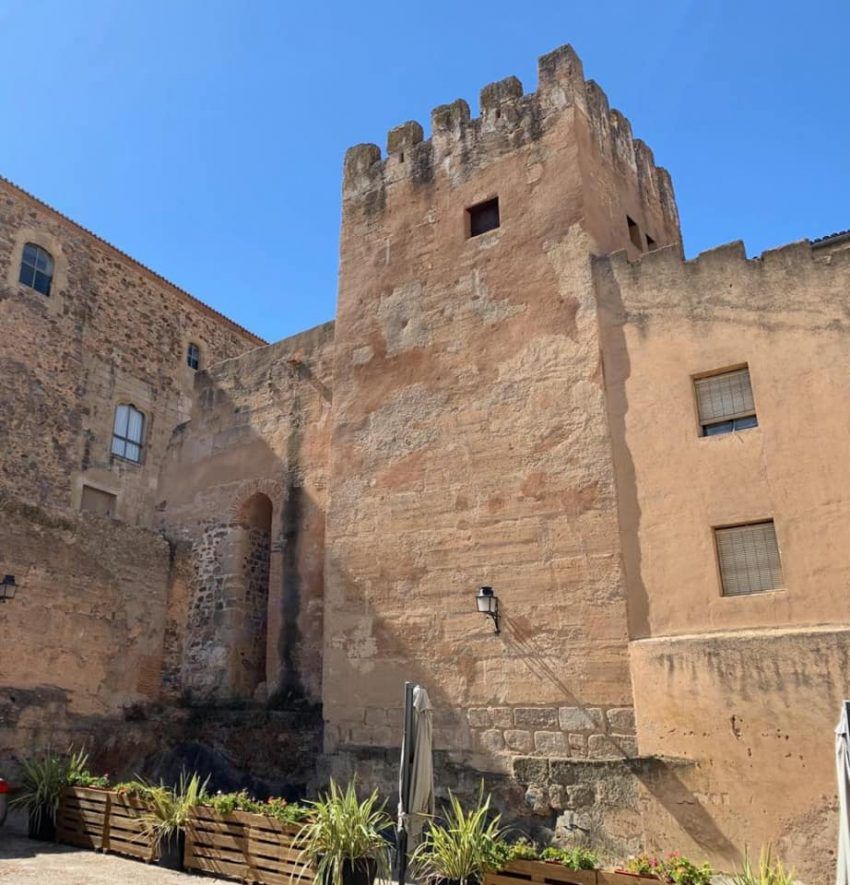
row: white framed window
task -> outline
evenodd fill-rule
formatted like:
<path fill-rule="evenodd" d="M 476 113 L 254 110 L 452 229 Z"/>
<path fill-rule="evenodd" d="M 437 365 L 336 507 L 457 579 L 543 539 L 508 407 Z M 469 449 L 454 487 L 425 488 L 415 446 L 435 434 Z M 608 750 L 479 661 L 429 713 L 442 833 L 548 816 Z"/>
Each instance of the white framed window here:
<path fill-rule="evenodd" d="M 121 404 L 116 407 L 113 431 L 112 448 L 112 454 L 124 459 L 138 463 L 142 460 L 144 430 L 145 418 L 143 413 L 131 404 Z"/>
<path fill-rule="evenodd" d="M 54 261 L 49 252 L 38 245 L 28 242 L 23 247 L 19 278 L 19 282 L 37 291 L 46 296 L 50 296 L 54 267 Z"/>
<path fill-rule="evenodd" d="M 724 596 L 736 596 L 779 589 L 784 586 L 774 520 L 765 520 L 758 522 L 718 528 L 714 530 L 719 569 Z"/>
<path fill-rule="evenodd" d="M 694 383 L 701 431 L 701 436 L 713 436 L 746 429 L 758 426 L 751 381 L 748 366 L 738 369 L 695 379 Z"/>

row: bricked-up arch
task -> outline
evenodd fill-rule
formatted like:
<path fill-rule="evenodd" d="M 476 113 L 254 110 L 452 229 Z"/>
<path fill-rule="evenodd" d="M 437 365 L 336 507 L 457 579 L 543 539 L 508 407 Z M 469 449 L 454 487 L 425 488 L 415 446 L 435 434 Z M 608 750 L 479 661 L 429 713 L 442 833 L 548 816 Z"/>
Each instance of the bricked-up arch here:
<path fill-rule="evenodd" d="M 232 689 L 237 696 L 250 697 L 267 681 L 267 647 L 270 569 L 273 508 L 271 499 L 263 492 L 255 492 L 239 508 L 238 524 L 242 530 L 239 537 L 240 545 L 241 591 L 237 600 L 238 616 L 232 652 Z"/>

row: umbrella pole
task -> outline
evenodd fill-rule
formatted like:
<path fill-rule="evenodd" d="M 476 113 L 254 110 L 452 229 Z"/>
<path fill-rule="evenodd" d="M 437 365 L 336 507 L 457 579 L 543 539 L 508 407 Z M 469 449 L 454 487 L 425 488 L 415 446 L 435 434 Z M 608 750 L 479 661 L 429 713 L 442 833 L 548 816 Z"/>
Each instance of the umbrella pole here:
<path fill-rule="evenodd" d="M 413 683 L 406 681 L 404 688 L 404 709 L 402 769 L 400 791 L 400 803 L 403 814 L 407 814 L 409 809 L 411 768 L 413 757 L 413 693 L 414 688 Z M 397 831 L 398 873 L 398 885 L 405 885 L 405 881 L 407 869 L 407 852 L 408 834 L 401 815 Z"/>

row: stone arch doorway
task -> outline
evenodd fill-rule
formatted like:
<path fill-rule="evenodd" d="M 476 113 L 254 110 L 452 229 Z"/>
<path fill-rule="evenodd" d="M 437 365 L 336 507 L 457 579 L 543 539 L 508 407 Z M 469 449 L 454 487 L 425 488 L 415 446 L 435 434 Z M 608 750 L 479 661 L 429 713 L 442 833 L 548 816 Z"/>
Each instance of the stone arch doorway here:
<path fill-rule="evenodd" d="M 269 598 L 273 512 L 272 500 L 265 494 L 257 491 L 244 501 L 238 512 L 239 538 L 239 586 L 235 601 L 237 618 L 234 646 L 232 650 L 231 687 L 234 696 L 248 698 L 264 693 L 267 680 L 267 654 Z"/>

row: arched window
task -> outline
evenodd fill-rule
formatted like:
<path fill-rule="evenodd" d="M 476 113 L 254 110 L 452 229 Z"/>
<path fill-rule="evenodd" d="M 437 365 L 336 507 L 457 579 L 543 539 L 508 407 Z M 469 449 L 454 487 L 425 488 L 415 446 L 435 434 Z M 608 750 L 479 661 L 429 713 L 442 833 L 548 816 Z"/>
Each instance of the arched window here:
<path fill-rule="evenodd" d="M 46 250 L 32 243 L 26 243 L 23 250 L 19 278 L 20 283 L 36 290 L 46 296 L 50 295 L 54 266 L 53 258 Z"/>
<path fill-rule="evenodd" d="M 123 459 L 136 462 L 141 462 L 142 454 L 144 427 L 144 414 L 132 405 L 128 404 L 121 404 L 116 408 L 113 432 L 112 453 Z"/>
<path fill-rule="evenodd" d="M 200 363 L 200 348 L 194 343 L 189 343 L 187 350 L 187 363 L 191 369 L 198 370 Z"/>

